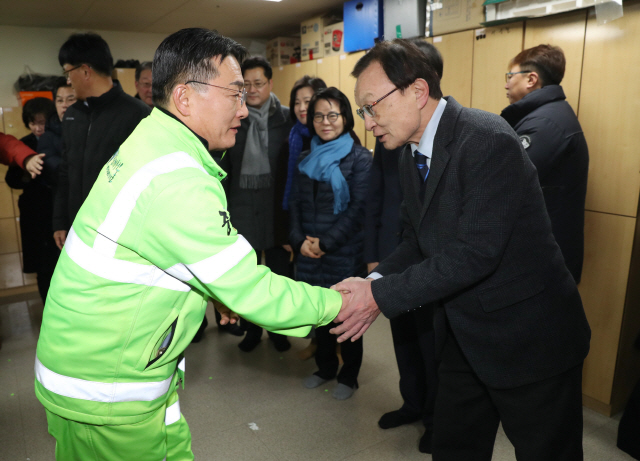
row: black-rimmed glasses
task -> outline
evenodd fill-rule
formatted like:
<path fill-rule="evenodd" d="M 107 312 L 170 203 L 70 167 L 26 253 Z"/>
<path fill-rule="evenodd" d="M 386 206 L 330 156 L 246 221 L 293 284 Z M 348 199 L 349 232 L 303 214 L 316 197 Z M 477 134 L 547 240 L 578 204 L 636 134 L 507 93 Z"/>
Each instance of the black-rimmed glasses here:
<path fill-rule="evenodd" d="M 203 82 L 195 81 L 187 81 L 185 84 L 195 83 L 214 87 L 224 89 L 236 93 L 236 97 L 240 102 L 240 107 L 243 107 L 246 101 L 247 93 L 245 88 L 238 90 L 231 88 L 215 85 Z"/>
<path fill-rule="evenodd" d="M 268 83 L 268 81 L 264 82 L 251 82 L 245 81 L 245 88 L 256 88 L 256 90 L 260 90 L 265 87 Z"/>
<path fill-rule="evenodd" d="M 313 117 L 314 122 L 317 123 L 322 123 L 326 117 L 330 123 L 335 123 L 338 119 L 341 114 L 334 112 L 329 112 L 329 113 L 325 115 L 321 113 L 315 113 Z"/>
<path fill-rule="evenodd" d="M 523 71 L 515 72 L 507 72 L 505 75 L 505 79 L 506 83 L 508 83 L 513 75 L 517 74 L 530 73 L 533 71 L 523 70 Z"/>
<path fill-rule="evenodd" d="M 356 113 L 363 119 L 365 114 L 371 117 L 375 117 L 375 113 L 372 108 L 381 101 L 399 89 L 395 87 L 395 89 L 386 94 L 371 104 L 365 105 L 360 109 L 356 109 Z"/>
<path fill-rule="evenodd" d="M 81 67 L 82 67 L 83 64 L 80 64 L 80 65 L 70 68 L 72 69 L 64 70 L 63 68 L 63 76 L 68 79 L 69 77 L 69 73 Z"/>

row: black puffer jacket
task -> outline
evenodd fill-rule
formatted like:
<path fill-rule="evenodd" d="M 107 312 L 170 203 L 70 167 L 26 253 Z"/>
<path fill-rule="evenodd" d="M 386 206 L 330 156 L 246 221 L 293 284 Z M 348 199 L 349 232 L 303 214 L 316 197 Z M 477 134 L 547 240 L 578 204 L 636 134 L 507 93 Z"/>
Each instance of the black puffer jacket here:
<path fill-rule="evenodd" d="M 88 195 L 103 166 L 135 129 L 139 122 L 149 114 L 151 109 L 145 103 L 126 94 L 115 80 L 113 88 L 99 97 L 89 97 L 86 101 L 78 101 L 67 109 L 62 121 L 63 149 L 62 160 L 58 169 L 58 181 L 54 199 L 53 230 L 68 230 L 82 204 Z"/>
<path fill-rule="evenodd" d="M 290 213 L 291 221 L 290 242 L 295 249 L 299 250 L 307 236 L 319 237 L 321 246 L 326 254 L 317 260 L 297 254 L 297 279 L 318 286 L 328 287 L 348 277 L 362 275 L 364 270 L 363 253 L 364 234 L 363 230 L 364 212 L 368 186 L 368 175 L 372 160 L 370 152 L 364 147 L 354 144 L 350 153 L 340 161 L 340 169 L 349 186 L 350 201 L 346 210 L 337 215 L 333 214 L 334 194 L 330 183 L 316 181 L 297 170 L 294 179 L 290 199 Z M 301 152 L 299 162 L 308 156 L 310 151 Z"/>
<path fill-rule="evenodd" d="M 584 246 L 584 214 L 589 162 L 588 147 L 579 122 L 571 107 L 566 101 L 562 87 L 558 85 L 549 85 L 528 94 L 519 101 L 505 108 L 500 115 L 514 128 L 520 138 L 532 162 L 536 166 L 554 236 L 561 249 L 566 265 L 577 283 L 580 282 L 583 262 Z"/>

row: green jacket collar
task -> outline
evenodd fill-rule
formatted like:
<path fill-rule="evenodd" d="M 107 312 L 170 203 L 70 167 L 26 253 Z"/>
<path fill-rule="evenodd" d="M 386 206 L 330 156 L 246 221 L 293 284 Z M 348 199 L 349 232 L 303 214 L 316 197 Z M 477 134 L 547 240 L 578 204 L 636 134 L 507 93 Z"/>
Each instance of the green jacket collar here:
<path fill-rule="evenodd" d="M 226 177 L 226 173 L 221 169 L 211 156 L 208 150 L 208 142 L 203 138 L 198 135 L 174 115 L 162 108 L 155 107 L 152 111 L 150 116 L 159 123 L 165 126 L 170 132 L 175 133 L 193 145 L 194 151 L 188 153 L 197 159 L 206 171 L 211 175 L 215 177 L 220 181 Z"/>

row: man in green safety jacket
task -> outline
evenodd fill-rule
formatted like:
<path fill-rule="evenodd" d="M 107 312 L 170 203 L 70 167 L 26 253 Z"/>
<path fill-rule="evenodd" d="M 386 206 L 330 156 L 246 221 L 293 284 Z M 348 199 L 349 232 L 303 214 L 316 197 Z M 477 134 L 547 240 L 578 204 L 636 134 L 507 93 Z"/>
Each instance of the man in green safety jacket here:
<path fill-rule="evenodd" d="M 240 64 L 246 52 L 241 45 L 208 29 L 184 29 L 166 38 L 156 52 L 153 64 L 153 98 L 156 106 L 105 165 L 76 218 L 66 240 L 47 299 L 35 365 L 37 396 L 46 409 L 50 433 L 56 438 L 57 460 L 193 460 L 189 429 L 180 411 L 176 391 L 184 376 L 183 352 L 200 326 L 209 297 L 214 298 L 257 325 L 286 335 L 305 336 L 313 325 L 327 325 L 340 311 L 344 294 L 291 281 L 257 265 L 254 250 L 232 226 L 221 181 L 225 176 L 207 151 L 229 149 L 235 142 L 235 134 L 247 112 Z M 234 321 L 236 317 L 226 311 L 222 322 Z"/>

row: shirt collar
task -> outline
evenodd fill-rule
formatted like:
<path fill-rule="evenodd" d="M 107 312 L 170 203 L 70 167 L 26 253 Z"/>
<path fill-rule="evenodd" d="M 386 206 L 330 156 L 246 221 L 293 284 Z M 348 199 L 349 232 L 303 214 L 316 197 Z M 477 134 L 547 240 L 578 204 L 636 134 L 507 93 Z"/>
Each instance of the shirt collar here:
<path fill-rule="evenodd" d="M 432 156 L 433 145 L 439 122 L 446 106 L 447 102 L 444 98 L 441 98 L 426 128 L 423 133 L 418 145 L 411 144 L 412 155 L 414 155 L 416 150 L 418 150 L 420 154 L 425 155 L 429 160 Z"/>
<path fill-rule="evenodd" d="M 154 106 L 157 108 L 166 115 L 176 120 L 182 124 L 189 129 L 204 146 L 207 151 L 209 150 L 208 141 L 196 133 L 190 128 L 181 120 L 179 118 L 169 111 L 159 106 Z"/>

